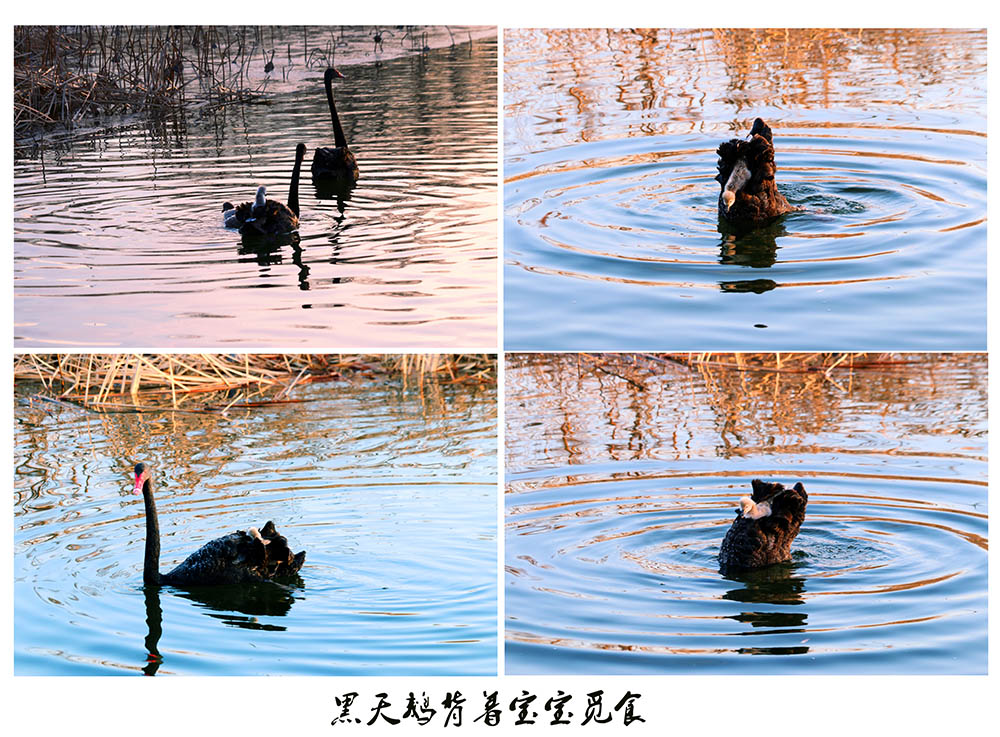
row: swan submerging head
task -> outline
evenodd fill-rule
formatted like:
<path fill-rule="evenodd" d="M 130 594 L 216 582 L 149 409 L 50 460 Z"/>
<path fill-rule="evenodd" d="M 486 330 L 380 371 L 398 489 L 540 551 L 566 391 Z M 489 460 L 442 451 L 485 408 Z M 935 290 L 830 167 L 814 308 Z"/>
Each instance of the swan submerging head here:
<path fill-rule="evenodd" d="M 132 493 L 143 495 L 145 505 L 146 541 L 143 578 L 146 584 L 166 584 L 186 586 L 255 583 L 294 577 L 302 567 L 305 559 L 305 551 L 293 555 L 284 536 L 278 533 L 273 522 L 269 521 L 261 528 L 252 527 L 245 531 L 239 530 L 207 543 L 168 573 L 159 574 L 160 541 L 151 470 L 145 463 L 137 463 L 134 469 L 135 482 Z"/>
<path fill-rule="evenodd" d="M 786 489 L 782 484 L 765 482 L 755 479 L 752 483 L 753 495 L 740 498 L 740 509 L 721 545 L 719 555 L 720 566 L 724 571 L 730 569 L 751 569 L 791 560 L 790 546 L 797 535 L 804 520 L 808 496 L 802 484 L 797 482 L 792 489 Z"/>
<path fill-rule="evenodd" d="M 719 214 L 729 222 L 737 224 L 750 224 L 761 223 L 794 210 L 777 188 L 775 181 L 774 151 L 771 130 L 761 118 L 756 118 L 746 140 L 734 138 L 718 146 L 718 173 L 715 178 L 722 187 L 718 203 Z"/>

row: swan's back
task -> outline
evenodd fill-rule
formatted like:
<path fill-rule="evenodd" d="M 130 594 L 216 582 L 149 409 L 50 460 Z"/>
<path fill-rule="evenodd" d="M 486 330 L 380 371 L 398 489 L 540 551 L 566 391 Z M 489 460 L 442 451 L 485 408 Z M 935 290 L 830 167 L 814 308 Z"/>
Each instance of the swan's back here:
<path fill-rule="evenodd" d="M 242 235 L 250 238 L 291 234 L 299 225 L 299 217 L 289 206 L 277 200 L 267 199 L 261 203 L 245 202 L 223 212 L 225 227 L 239 230 Z"/>
<path fill-rule="evenodd" d="M 261 540 L 246 531 L 238 531 L 210 541 L 193 553 L 172 571 L 161 575 L 161 582 L 174 585 L 209 585 L 251 583 L 292 577 L 301 569 L 305 559 L 305 551 L 293 555 L 284 536 L 278 534 L 273 523 L 269 521 L 260 531 Z"/>
<path fill-rule="evenodd" d="M 790 560 L 791 556 L 790 548 L 804 520 L 808 496 L 802 484 L 798 483 L 791 489 L 786 489 L 782 484 L 765 482 L 756 479 L 752 481 L 753 490 L 752 501 L 757 505 L 766 504 L 769 508 L 768 515 L 757 518 L 738 512 L 720 547 L 719 558 L 720 567 L 724 570 L 754 568 Z"/>
<path fill-rule="evenodd" d="M 266 235 L 281 235 L 290 233 L 299 227 L 299 217 L 285 204 L 273 199 L 267 199 L 263 208 L 258 215 L 242 222 L 240 226 L 240 233 L 245 236 Z M 253 203 L 244 203 L 250 205 Z"/>
<path fill-rule="evenodd" d="M 322 147 L 315 150 L 311 166 L 311 172 L 314 179 L 331 180 L 335 182 L 350 183 L 356 182 L 359 177 L 359 171 L 354 154 L 346 147 Z"/>

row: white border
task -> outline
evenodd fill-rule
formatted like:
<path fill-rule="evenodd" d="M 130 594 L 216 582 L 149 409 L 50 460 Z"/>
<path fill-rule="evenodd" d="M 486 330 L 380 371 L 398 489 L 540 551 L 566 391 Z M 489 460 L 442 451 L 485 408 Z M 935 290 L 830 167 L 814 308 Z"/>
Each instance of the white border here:
<path fill-rule="evenodd" d="M 740 676 L 417 678 L 207 678 L 12 677 L 12 561 L 8 561 L 0 588 L 3 648 L 7 657 L 3 689 L 8 728 L 29 734 L 71 731 L 76 735 L 173 734 L 186 727 L 196 734 L 237 730 L 262 735 L 437 733 L 441 726 L 331 727 L 335 695 L 353 690 L 369 695 L 385 689 L 396 704 L 410 689 L 438 696 L 460 688 L 474 708 L 484 691 L 498 689 L 507 701 L 525 688 L 545 699 L 559 688 L 577 696 L 598 687 L 613 695 L 628 689 L 642 694 L 640 712 L 648 721 L 627 728 L 628 735 L 655 729 L 657 734 L 750 735 L 796 732 L 843 737 L 845 730 L 862 734 L 940 735 L 983 732 L 996 722 L 989 693 L 997 693 L 995 677 Z M 96 6 L 57 0 L 35 8 L 13 7 L 4 42 L 4 99 L 12 100 L 12 26 L 16 23 L 154 23 L 158 22 L 231 23 L 238 18 L 266 23 L 351 24 L 488 24 L 501 26 L 868 26 L 991 26 L 993 14 L 986 3 L 959 1 L 936 6 L 897 2 L 792 3 L 787 0 L 726 2 L 678 6 L 664 1 L 627 4 L 508 0 L 493 4 L 460 2 L 403 3 L 396 0 L 350 6 L 343 3 L 312 3 L 281 7 L 256 0 L 213 6 L 181 0 L 166 5 L 141 7 L 117 1 Z M 503 474 L 498 489 L 498 622 L 503 626 Z M 7 171 L 2 186 L 12 213 L 12 130 L 9 104 L 4 119 Z M 13 345 L 12 273 L 9 267 L 3 278 L 7 296 L 1 316 L 8 346 Z M 500 355 L 498 470 L 503 467 L 503 359 Z M 991 339 L 995 322 L 995 258 L 989 258 L 989 328 Z M 11 479 L 12 409 L 8 401 L 4 426 L 7 478 Z M 533 727 L 501 727 L 491 732 L 526 734 L 552 729 L 539 724 Z M 11 352 L 1 363 L 6 386 L 12 387 Z M 993 94 L 989 102 L 990 139 L 994 137 L 997 108 Z M 989 43 L 988 86 L 992 88 L 996 44 Z M 7 551 L 12 550 L 12 514 L 2 529 Z M 587 727 L 596 735 L 622 733 L 621 727 Z M 315 352 L 352 352 L 344 346 L 317 346 Z M 502 299 L 498 316 L 498 353 L 503 340 Z M 498 141 L 499 178 L 502 183 L 503 144 Z M 456 734 L 487 729 L 466 723 Z M 439 346 L 439 352 L 457 352 L 456 346 Z M 498 244 L 503 253 L 503 234 L 498 222 Z M 498 189 L 498 215 L 502 218 L 502 195 Z M 989 171 L 997 161 L 989 147 Z M 501 277 L 502 259 L 498 261 L 498 290 Z M 148 346 L 121 350 L 154 350 Z M 991 564 L 991 590 L 996 582 Z M 358 702 L 369 709 L 370 699 Z M 995 247 L 991 228 L 990 251 Z"/>

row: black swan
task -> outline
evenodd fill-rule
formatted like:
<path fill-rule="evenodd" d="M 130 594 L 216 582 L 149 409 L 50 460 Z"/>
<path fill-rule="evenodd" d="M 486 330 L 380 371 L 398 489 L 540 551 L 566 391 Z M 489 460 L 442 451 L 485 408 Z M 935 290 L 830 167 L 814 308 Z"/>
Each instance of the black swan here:
<path fill-rule="evenodd" d="M 259 530 L 252 528 L 246 531 L 237 531 L 209 542 L 191 555 L 169 573 L 159 573 L 160 542 L 157 513 L 153 493 L 152 472 L 146 464 L 140 462 L 134 467 L 135 481 L 133 493 L 142 493 L 145 507 L 146 535 L 143 579 L 146 584 L 168 584 L 182 586 L 255 583 L 291 577 L 301 569 L 305 559 L 305 551 L 293 555 L 285 538 L 278 533 L 270 520 Z"/>
<path fill-rule="evenodd" d="M 272 199 L 267 199 L 265 186 L 259 187 L 254 201 L 234 206 L 229 202 L 223 203 L 223 215 L 224 227 L 238 229 L 242 235 L 250 237 L 260 237 L 286 235 L 296 230 L 299 224 L 299 206 L 298 193 L 301 165 L 304 159 L 306 148 L 305 144 L 299 143 L 296 148 L 296 155 L 290 185 L 287 205 Z"/>
<path fill-rule="evenodd" d="M 356 182 L 360 175 L 354 154 L 350 151 L 336 110 L 332 89 L 332 79 L 345 77 L 336 68 L 330 67 L 325 71 L 324 82 L 334 132 L 335 146 L 316 148 L 311 166 L 311 171 L 314 182 L 350 184 Z"/>
<path fill-rule="evenodd" d="M 718 203 L 719 214 L 730 222 L 738 224 L 751 224 L 765 221 L 794 210 L 778 190 L 775 183 L 774 151 L 771 130 L 761 118 L 756 118 L 747 140 L 732 139 L 718 146 L 718 173 L 715 178 L 722 187 Z"/>
<path fill-rule="evenodd" d="M 720 547 L 719 560 L 722 569 L 741 569 L 756 568 L 790 560 L 790 545 L 797 535 L 804 519 L 808 496 L 802 484 L 797 482 L 792 489 L 786 489 L 782 484 L 766 482 L 754 479 L 752 485 L 753 495 L 740 498 L 740 508 Z"/>

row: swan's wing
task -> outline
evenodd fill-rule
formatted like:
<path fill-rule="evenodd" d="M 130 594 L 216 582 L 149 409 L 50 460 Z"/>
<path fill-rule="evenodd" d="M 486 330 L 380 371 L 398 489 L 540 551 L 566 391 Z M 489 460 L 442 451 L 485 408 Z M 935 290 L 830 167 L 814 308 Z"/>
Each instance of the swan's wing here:
<path fill-rule="evenodd" d="M 210 541 L 194 552 L 165 577 L 166 582 L 195 585 L 211 585 L 223 583 L 238 583 L 254 579 L 255 559 L 259 560 L 263 558 L 254 548 L 264 549 L 263 545 L 244 532 L 236 532 Z"/>
<path fill-rule="evenodd" d="M 179 585 L 208 585 L 259 582 L 291 575 L 301 569 L 306 553 L 292 554 L 284 537 L 278 534 L 272 522 L 268 522 L 260 531 L 261 541 L 245 531 L 238 531 L 210 541 L 193 553 L 171 572 L 163 577 L 164 582 Z"/>

